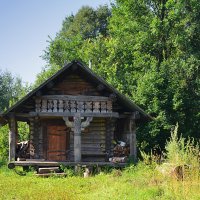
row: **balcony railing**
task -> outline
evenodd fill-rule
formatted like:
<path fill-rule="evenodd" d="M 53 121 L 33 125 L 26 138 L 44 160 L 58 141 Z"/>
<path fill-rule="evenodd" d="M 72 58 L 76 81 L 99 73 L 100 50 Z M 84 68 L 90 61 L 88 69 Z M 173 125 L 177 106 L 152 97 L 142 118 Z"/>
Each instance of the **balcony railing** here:
<path fill-rule="evenodd" d="M 45 113 L 49 112 L 50 113 L 59 113 L 57 112 L 64 113 L 62 112 L 70 113 L 74 113 L 78 112 L 83 113 L 112 113 L 112 101 L 111 99 L 107 97 L 97 96 L 82 96 L 58 95 L 47 95 L 45 96 L 37 97 L 35 100 L 35 111 L 38 113 Z"/>

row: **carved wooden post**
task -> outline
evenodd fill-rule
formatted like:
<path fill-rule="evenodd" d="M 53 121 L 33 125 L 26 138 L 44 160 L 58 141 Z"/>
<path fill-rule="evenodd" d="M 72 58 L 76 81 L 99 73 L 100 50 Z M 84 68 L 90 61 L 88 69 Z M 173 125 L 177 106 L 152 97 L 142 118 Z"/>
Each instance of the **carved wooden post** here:
<path fill-rule="evenodd" d="M 76 113 L 76 115 L 74 117 L 74 161 L 77 162 L 81 162 L 81 117 L 80 113 Z"/>
<path fill-rule="evenodd" d="M 39 138 L 38 139 L 39 143 L 39 147 L 38 145 L 39 149 L 39 158 L 43 158 L 43 153 L 44 155 L 43 148 L 44 143 L 43 138 L 43 132 L 41 124 L 41 123 L 40 121 L 38 130 L 39 134 Z"/>
<path fill-rule="evenodd" d="M 30 118 L 29 120 L 30 122 L 29 126 L 30 136 L 30 158 L 35 158 L 35 153 L 34 138 L 35 140 L 34 131 L 34 118 Z"/>
<path fill-rule="evenodd" d="M 130 155 L 133 159 L 134 162 L 138 161 L 137 160 L 137 153 L 136 138 L 136 126 L 135 121 L 134 119 L 130 119 L 129 124 L 130 140 Z"/>
<path fill-rule="evenodd" d="M 37 159 L 39 158 L 39 154 L 40 150 L 39 146 L 40 148 L 39 141 L 40 127 L 40 122 L 38 117 L 35 117 L 34 120 L 34 141 L 35 153 L 34 157 Z"/>
<path fill-rule="evenodd" d="M 84 122 L 81 122 L 81 113 L 75 113 L 73 118 L 74 120 L 73 122 L 69 121 L 69 118 L 67 117 L 63 117 L 63 119 L 65 122 L 66 126 L 72 128 L 72 129 L 74 132 L 74 162 L 81 162 L 81 131 L 89 125 L 93 118 L 88 116 Z"/>
<path fill-rule="evenodd" d="M 16 148 L 16 139 L 17 129 L 17 125 L 16 120 L 14 115 L 13 114 L 10 118 L 9 127 L 10 131 L 9 132 L 9 161 L 13 161 L 15 160 Z"/>

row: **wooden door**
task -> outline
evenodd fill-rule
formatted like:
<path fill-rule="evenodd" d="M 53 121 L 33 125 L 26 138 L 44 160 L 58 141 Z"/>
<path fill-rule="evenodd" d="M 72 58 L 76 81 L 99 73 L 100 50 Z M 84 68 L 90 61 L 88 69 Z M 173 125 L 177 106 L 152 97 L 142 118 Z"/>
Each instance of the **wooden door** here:
<path fill-rule="evenodd" d="M 69 129 L 65 126 L 67 125 L 48 125 L 47 128 L 48 143 L 47 154 L 47 158 L 48 160 L 57 161 L 66 161 L 67 159 L 68 152 L 69 146 Z"/>

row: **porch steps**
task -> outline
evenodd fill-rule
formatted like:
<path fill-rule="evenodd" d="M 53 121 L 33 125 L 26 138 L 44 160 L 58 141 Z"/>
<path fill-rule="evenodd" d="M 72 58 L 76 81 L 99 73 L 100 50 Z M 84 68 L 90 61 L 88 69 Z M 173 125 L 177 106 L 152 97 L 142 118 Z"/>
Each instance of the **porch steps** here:
<path fill-rule="evenodd" d="M 41 167 L 43 168 L 38 168 L 38 172 L 37 172 L 36 176 L 41 177 L 47 177 L 54 176 L 58 177 L 57 176 L 61 177 L 65 177 L 66 175 L 66 173 L 61 172 L 59 168 L 60 167 Z"/>
<path fill-rule="evenodd" d="M 52 173 L 59 173 L 60 171 L 59 167 L 48 167 L 44 168 L 39 168 L 38 170 L 38 174 Z"/>

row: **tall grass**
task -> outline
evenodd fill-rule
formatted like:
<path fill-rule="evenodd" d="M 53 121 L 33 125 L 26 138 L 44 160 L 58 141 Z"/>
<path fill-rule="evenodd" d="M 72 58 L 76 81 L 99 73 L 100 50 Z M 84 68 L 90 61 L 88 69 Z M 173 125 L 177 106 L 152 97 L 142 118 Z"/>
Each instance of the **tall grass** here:
<path fill-rule="evenodd" d="M 180 137 L 178 137 L 178 125 L 176 125 L 174 131 L 171 132 L 171 136 L 170 140 L 166 143 L 166 148 L 165 146 L 166 152 L 167 161 L 172 164 L 177 165 L 182 165 L 182 166 L 186 165 L 195 167 L 199 167 L 199 159 L 200 153 L 199 155 L 200 150 L 199 147 L 199 143 L 195 143 L 194 139 L 190 138 L 187 139 L 187 140 L 180 135 Z"/>

